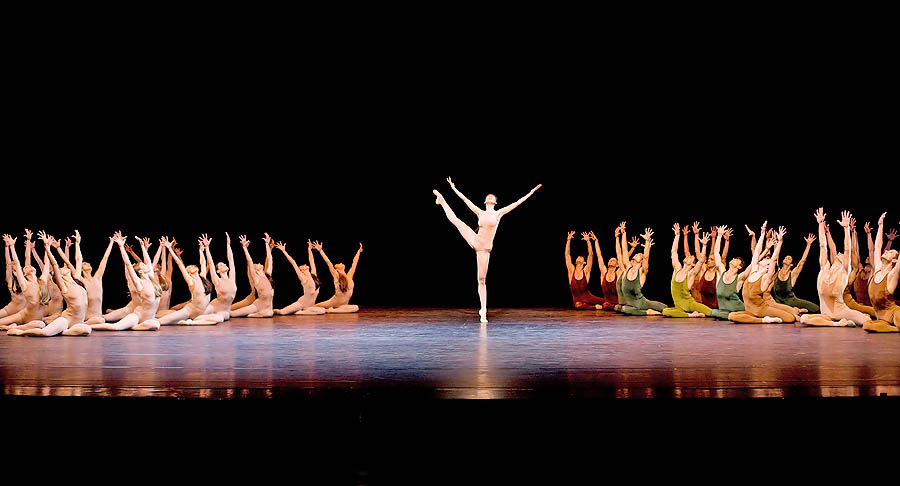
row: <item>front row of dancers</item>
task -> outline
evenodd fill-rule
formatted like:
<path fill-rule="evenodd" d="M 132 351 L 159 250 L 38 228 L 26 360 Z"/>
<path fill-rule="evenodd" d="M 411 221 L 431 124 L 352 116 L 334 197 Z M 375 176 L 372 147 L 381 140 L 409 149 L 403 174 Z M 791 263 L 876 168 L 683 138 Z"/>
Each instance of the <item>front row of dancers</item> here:
<path fill-rule="evenodd" d="M 843 252 L 839 253 L 828 228 L 825 211 L 821 207 L 814 215 L 818 225 L 819 257 L 818 291 L 820 305 L 800 299 L 792 291 L 816 237 L 811 234 L 806 238 L 806 250 L 795 268 L 791 256 L 784 256 L 781 268 L 777 267 L 786 231 L 784 227 L 768 231 L 764 222 L 758 241 L 755 233 L 747 226 L 752 242 L 752 257 L 748 266 L 740 256 L 727 260 L 731 229 L 725 226 L 716 227 L 701 236 L 699 223 L 694 224 L 696 256 L 691 254 L 687 239 L 691 229 L 673 225 L 671 293 L 674 305 L 670 306 L 645 298 L 642 292 L 648 273 L 653 231 L 647 228 L 643 235 L 643 251 L 632 256 L 639 243 L 637 237 L 628 242 L 624 221 L 615 230 L 616 257 L 605 263 L 594 232 L 581 234 L 588 246 L 588 257 L 579 256 L 572 264 L 570 249 L 575 232 L 569 232 L 565 252 L 565 259 L 574 307 L 578 309 L 606 309 L 636 316 L 659 315 L 670 317 L 710 317 L 740 323 L 801 323 L 809 326 L 860 327 L 870 332 L 900 332 L 900 309 L 893 297 L 900 275 L 897 250 L 889 248 L 897 233 L 891 231 L 884 246 L 884 214 L 879 218 L 876 236 L 873 243 L 869 224 L 864 225 L 868 238 L 869 257 L 861 267 L 855 222 L 849 212 L 843 212 L 838 223 L 844 230 Z M 604 298 L 594 296 L 588 289 L 595 248 L 598 257 Z M 679 258 L 678 247 L 683 234 L 685 258 Z M 709 258 L 706 254 L 709 241 L 715 241 Z M 719 252 L 725 239 L 724 252 Z"/>
<path fill-rule="evenodd" d="M 93 331 L 157 330 L 163 325 L 213 325 L 235 317 L 271 317 L 275 314 L 315 315 L 358 312 L 358 306 L 349 304 L 354 288 L 354 275 L 363 249 L 361 243 L 348 272 L 342 263 L 332 265 L 319 242 L 308 242 L 309 265 L 299 265 L 288 253 L 285 243 L 276 243 L 266 234 L 264 239 L 266 254 L 265 264 L 254 263 L 248 249 L 251 242 L 241 235 L 240 242 L 246 256 L 251 293 L 244 299 L 236 303 L 237 277 L 230 237 L 226 232 L 227 263 L 218 263 L 206 279 L 207 268 L 213 269 L 214 263 L 210 250 L 211 239 L 204 235 L 199 239 L 200 265 L 185 265 L 175 241 L 162 237 L 154 259 L 149 258 L 150 239 L 138 238 L 142 255 L 136 255 L 120 231 L 113 236 L 96 271 L 82 259 L 80 232 L 74 234 L 75 265 L 69 259 L 70 238 L 64 250 L 60 241 L 42 232 L 37 233 L 44 246 L 43 261 L 37 254 L 30 230 L 25 231 L 25 266 L 21 265 L 15 246 L 17 239 L 5 234 L 6 276 L 12 299 L 0 312 L 0 330 L 6 330 L 8 335 L 43 336 L 66 335 L 87 336 Z M 131 301 L 124 307 L 102 313 L 103 288 L 102 280 L 113 245 L 118 245 L 124 266 Z M 272 248 L 278 248 L 292 265 L 303 289 L 303 295 L 294 303 L 281 309 L 273 309 Z M 313 256 L 315 248 L 328 266 L 334 281 L 335 295 L 327 301 L 316 303 L 320 287 Z M 178 267 L 190 291 L 190 301 L 170 307 L 173 260 Z M 31 265 L 32 254 L 42 271 L 40 277 Z M 59 266 L 51 248 L 55 248 L 65 266 Z M 212 299 L 213 288 L 217 295 Z"/>

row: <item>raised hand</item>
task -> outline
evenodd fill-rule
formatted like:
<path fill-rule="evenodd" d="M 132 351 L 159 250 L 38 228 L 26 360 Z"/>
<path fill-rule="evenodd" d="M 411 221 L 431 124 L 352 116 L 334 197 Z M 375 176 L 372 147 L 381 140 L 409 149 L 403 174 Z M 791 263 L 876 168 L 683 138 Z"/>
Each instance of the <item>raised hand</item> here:
<path fill-rule="evenodd" d="M 703 244 L 707 244 L 710 240 L 711 234 L 709 233 L 704 233 L 703 232 L 702 237 L 699 238 L 699 242 Z"/>
<path fill-rule="evenodd" d="M 883 223 L 887 213 L 885 211 L 879 218 L 878 222 L 879 226 L 883 226 Z"/>
<path fill-rule="evenodd" d="M 784 226 L 780 226 L 777 233 L 775 235 L 778 241 L 783 241 L 783 239 L 786 233 L 786 229 Z"/>
<path fill-rule="evenodd" d="M 896 229 L 891 229 L 885 236 L 889 241 L 893 241 L 898 235 L 898 233 Z"/>
<path fill-rule="evenodd" d="M 692 229 L 695 234 L 699 235 L 700 233 L 700 223 L 697 221 L 696 220 L 693 224 L 693 228 Z"/>
<path fill-rule="evenodd" d="M 582 232 L 581 234 L 582 236 L 582 240 L 585 241 L 590 242 L 588 234 L 586 232 Z"/>
<path fill-rule="evenodd" d="M 41 230 L 38 233 L 38 238 L 42 241 L 43 241 L 46 246 L 50 246 L 52 239 L 45 231 Z"/>
<path fill-rule="evenodd" d="M 283 244 L 285 243 L 279 241 L 275 244 L 275 248 L 281 250 L 282 252 L 286 252 L 286 244 Z"/>
<path fill-rule="evenodd" d="M 361 242 L 359 248 L 358 252 L 362 253 L 361 252 L 363 251 L 363 246 Z"/>
<path fill-rule="evenodd" d="M 816 236 L 811 233 L 806 237 L 804 238 L 808 246 L 810 245 L 817 239 Z"/>
<path fill-rule="evenodd" d="M 681 234 L 681 228 L 679 224 L 677 223 L 675 223 L 672 228 L 674 232 L 676 237 L 680 236 Z"/>
<path fill-rule="evenodd" d="M 240 243 L 242 247 L 246 248 L 250 245 L 250 241 L 246 238 L 246 235 L 240 235 L 239 238 Z"/>
<path fill-rule="evenodd" d="M 211 243 L 211 238 L 209 238 L 207 234 L 203 234 L 200 239 L 199 241 L 201 245 L 205 248 L 209 247 Z"/>
<path fill-rule="evenodd" d="M 567 234 L 567 240 L 571 240 L 575 237 L 573 236 L 577 233 L 574 231 L 569 231 Z"/>
<path fill-rule="evenodd" d="M 319 241 L 315 241 L 313 244 L 313 248 L 319 251 L 322 251 L 323 249 L 323 245 Z"/>
<path fill-rule="evenodd" d="M 593 231 L 589 231 L 588 236 L 595 241 L 599 241 L 598 240 L 596 236 Z"/>
<path fill-rule="evenodd" d="M 745 227 L 750 237 L 751 235 L 751 237 L 755 236 L 755 232 L 751 229 L 750 228 L 749 226 L 745 224 Z"/>
<path fill-rule="evenodd" d="M 639 244 L 639 240 L 635 235 L 629 243 L 629 245 L 631 248 L 635 248 Z"/>
<path fill-rule="evenodd" d="M 826 213 L 824 212 L 824 208 L 820 207 L 814 214 L 814 215 L 816 219 L 817 223 L 823 223 L 825 220 Z"/>
<path fill-rule="evenodd" d="M 645 230 L 644 234 L 641 235 L 644 240 L 649 240 L 652 236 L 654 234 L 651 228 L 647 227 L 649 228 L 645 228 Z"/>
<path fill-rule="evenodd" d="M 448 176 L 447 181 L 452 188 L 455 188 L 455 184 L 452 181 L 450 177 L 449 178 Z"/>
<path fill-rule="evenodd" d="M 866 222 L 863 229 L 868 234 L 870 234 L 872 229 L 870 223 L 871 222 Z"/>
<path fill-rule="evenodd" d="M 841 215 L 842 216 L 840 220 L 838 220 L 838 222 L 841 226 L 845 228 L 849 228 L 851 223 L 851 215 L 849 211 L 843 211 Z"/>
<path fill-rule="evenodd" d="M 32 233 L 29 229 L 25 228 L 25 233 L 24 235 L 28 241 L 32 240 L 33 233 Z M 882 218 L 883 220 L 883 217 Z"/>

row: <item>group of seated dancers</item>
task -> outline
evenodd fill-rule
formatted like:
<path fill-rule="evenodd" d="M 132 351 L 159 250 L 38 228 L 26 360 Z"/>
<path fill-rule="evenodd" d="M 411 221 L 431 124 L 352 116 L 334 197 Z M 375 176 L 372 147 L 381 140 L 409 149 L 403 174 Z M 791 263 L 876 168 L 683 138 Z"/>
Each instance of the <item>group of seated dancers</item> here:
<path fill-rule="evenodd" d="M 617 311 L 631 316 L 708 317 L 740 323 L 798 323 L 810 326 L 861 327 L 870 332 L 900 332 L 900 307 L 894 301 L 900 270 L 897 250 L 889 247 L 898 234 L 893 230 L 888 234 L 885 246 L 884 221 L 886 213 L 880 216 L 874 242 L 870 223 L 865 224 L 869 255 L 862 265 L 855 221 L 846 210 L 837 222 L 843 229 L 843 253 L 839 252 L 827 224 L 824 209 L 819 207 L 814 216 L 818 225 L 819 259 L 820 270 L 817 279 L 819 304 L 798 298 L 793 289 L 817 237 L 811 234 L 805 238 L 806 249 L 796 266 L 791 255 L 784 256 L 781 266 L 777 266 L 786 234 L 786 228 L 768 229 L 763 222 L 758 241 L 755 232 L 745 226 L 751 238 L 752 257 L 748 265 L 741 257 L 728 258 L 729 244 L 733 231 L 726 226 L 714 227 L 703 233 L 698 222 L 691 227 L 673 226 L 671 293 L 674 305 L 670 306 L 646 298 L 642 292 L 648 273 L 653 231 L 649 228 L 641 235 L 644 251 L 633 254 L 640 242 L 636 237 L 628 241 L 624 221 L 615 230 L 615 256 L 605 264 L 594 232 L 581 234 L 588 248 L 588 257 L 578 256 L 572 264 L 570 248 L 575 232 L 569 232 L 565 250 L 565 257 L 574 307 L 580 309 Z M 595 248 L 601 274 L 603 297 L 594 296 L 588 289 Z M 680 258 L 678 247 L 683 236 L 685 257 Z M 694 253 L 690 249 L 688 237 L 694 231 Z M 712 241 L 712 248 L 707 256 L 707 248 Z"/>
<path fill-rule="evenodd" d="M 239 238 L 245 255 L 251 292 L 244 300 L 234 302 L 237 289 L 237 274 L 229 234 L 225 234 L 227 262 L 215 264 L 210 251 L 211 239 L 205 234 L 199 240 L 199 265 L 184 265 L 176 240 L 162 237 L 154 257 L 149 256 L 150 238 L 136 238 L 140 246 L 141 256 L 134 251 L 120 231 L 110 238 L 105 253 L 96 270 L 82 258 L 80 232 L 65 241 L 65 249 L 59 240 L 41 231 L 37 236 L 43 244 L 43 260 L 38 254 L 32 232 L 25 229 L 24 267 L 20 262 L 15 246 L 17 239 L 5 234 L 6 279 L 12 298 L 10 303 L 0 311 L 0 329 L 14 336 L 90 335 L 92 331 L 157 330 L 163 325 L 213 325 L 235 317 L 267 318 L 276 315 L 314 315 L 358 312 L 358 307 L 349 303 L 354 287 L 353 278 L 363 249 L 361 244 L 348 271 L 343 264 L 332 264 L 319 242 L 307 241 L 309 264 L 300 265 L 288 254 L 285 243 L 275 242 L 266 233 L 264 238 L 266 255 L 265 264 L 254 263 L 248 249 L 250 242 L 244 235 Z M 292 265 L 303 289 L 303 294 L 295 303 L 281 309 L 273 309 L 272 249 L 279 249 Z M 102 312 L 103 276 L 114 245 L 118 246 L 124 266 L 131 301 L 123 308 Z M 334 281 L 335 295 L 326 301 L 316 303 L 320 287 L 312 250 L 317 250 L 329 269 Z M 191 299 L 170 307 L 174 262 L 190 290 Z M 75 262 L 71 262 L 69 252 L 74 240 Z M 30 264 L 33 254 L 41 274 Z M 64 265 L 60 266 L 53 252 L 53 247 Z"/>

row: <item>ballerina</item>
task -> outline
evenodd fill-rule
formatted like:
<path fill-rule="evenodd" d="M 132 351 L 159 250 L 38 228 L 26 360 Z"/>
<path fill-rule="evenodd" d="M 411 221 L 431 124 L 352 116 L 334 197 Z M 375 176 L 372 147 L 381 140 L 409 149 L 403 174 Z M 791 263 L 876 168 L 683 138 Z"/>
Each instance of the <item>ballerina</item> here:
<path fill-rule="evenodd" d="M 123 330 L 148 331 L 155 331 L 159 329 L 160 323 L 155 317 L 162 289 L 151 277 L 152 267 L 142 262 L 132 265 L 124 247 L 126 238 L 118 231 L 114 237 L 114 241 L 118 244 L 122 258 L 126 268 L 126 277 L 129 282 L 135 305 L 133 310 L 116 323 L 103 323 L 90 325 L 93 330 L 102 331 L 119 331 Z M 146 249 L 142 241 L 142 249 Z"/>
<path fill-rule="evenodd" d="M 200 269 L 195 265 L 190 265 L 186 267 L 181 259 L 172 249 L 172 243 L 165 238 L 162 243 L 172 256 L 189 288 L 191 296 L 189 303 L 180 309 L 157 316 L 160 325 L 169 325 L 187 319 L 193 319 L 205 314 L 209 305 L 213 286 L 211 282 L 200 274 Z M 199 243 L 202 252 L 204 244 L 209 239 L 201 239 Z"/>
<path fill-rule="evenodd" d="M 348 304 L 354 289 L 354 277 L 360 255 L 363 251 L 363 247 L 361 243 L 352 263 L 350 270 L 345 273 L 345 267 L 341 262 L 333 266 L 324 251 L 321 243 L 315 242 L 312 247 L 317 250 L 325 261 L 333 278 L 335 290 L 334 296 L 323 302 L 315 304 L 316 307 L 324 308 L 327 313 L 353 313 L 358 312 L 359 306 Z"/>
<path fill-rule="evenodd" d="M 57 335 L 78 336 L 85 336 L 90 335 L 91 329 L 84 321 L 88 305 L 88 293 L 83 284 L 75 278 L 70 268 L 60 269 L 50 249 L 52 245 L 56 247 L 61 256 L 66 256 L 58 243 L 42 231 L 38 233 L 45 246 L 45 252 L 53 269 L 53 274 L 64 298 L 66 303 L 66 308 L 61 315 L 48 322 L 40 321 L 34 322 L 35 326 L 26 329 L 25 326 L 8 330 L 8 335 L 16 335 L 48 337 Z"/>
<path fill-rule="evenodd" d="M 594 253 L 591 239 L 597 240 L 592 233 L 582 233 L 582 239 L 587 242 L 588 252 L 587 259 L 580 255 L 576 258 L 573 266 L 570 251 L 571 241 L 575 235 L 575 230 L 567 233 L 567 239 L 565 247 L 565 260 L 574 308 L 581 310 L 592 310 L 611 309 L 615 305 L 600 297 L 595 296 L 588 290 L 593 263 Z M 605 268 L 602 258 L 602 254 L 597 254 L 602 270 L 600 275 L 605 276 Z"/>
<path fill-rule="evenodd" d="M 228 264 L 218 263 L 215 267 L 217 272 L 209 272 L 216 291 L 216 298 L 207 307 L 203 314 L 191 319 L 178 321 L 177 325 L 214 325 L 228 320 L 231 315 L 231 306 L 237 292 L 236 274 L 230 236 L 226 232 L 226 243 Z M 210 250 L 211 239 L 205 233 L 201 239 L 201 244 L 205 250 L 208 268 L 213 268 L 214 262 Z"/>
<path fill-rule="evenodd" d="M 267 232 L 264 238 L 267 258 L 266 265 L 254 264 L 248 249 L 250 242 L 243 234 L 239 237 L 247 261 L 249 278 L 252 289 L 251 296 L 255 296 L 251 303 L 238 309 L 232 307 L 230 315 L 234 317 L 268 318 L 273 316 L 273 304 L 274 292 L 272 276 L 273 265 L 270 245 L 272 241 Z"/>
<path fill-rule="evenodd" d="M 480 298 L 481 306 L 479 313 L 482 323 L 487 323 L 487 306 L 486 277 L 494 238 L 501 218 L 524 202 L 540 188 L 541 184 L 532 189 L 528 194 L 510 205 L 496 211 L 497 197 L 491 193 L 487 195 L 484 203 L 486 208 L 482 210 L 475 205 L 458 190 L 449 176 L 447 180 L 453 190 L 478 217 L 478 229 L 477 233 L 464 223 L 456 216 L 443 197 L 436 189 L 432 191 L 436 198 L 436 204 L 441 205 L 448 219 L 459 231 L 469 246 L 476 251 L 477 263 L 478 293 Z"/>
<path fill-rule="evenodd" d="M 12 327 L 34 321 L 41 321 L 45 315 L 45 306 L 49 301 L 49 289 L 46 281 L 42 280 L 43 276 L 37 277 L 35 268 L 28 264 L 30 260 L 30 232 L 26 233 L 26 264 L 24 268 L 20 264 L 15 248 L 16 238 L 4 235 L 7 244 L 10 248 L 10 254 L 12 259 L 14 274 L 18 284 L 26 300 L 26 306 L 15 313 L 0 319 L 0 330 L 7 330 Z"/>
<path fill-rule="evenodd" d="M 900 263 L 898 263 L 898 251 L 894 249 L 882 251 L 883 235 L 883 222 L 887 213 L 883 213 L 878 222 L 879 226 L 874 248 L 874 271 L 869 280 L 868 290 L 870 299 L 877 314 L 877 320 L 870 321 L 863 324 L 863 329 L 869 332 L 900 332 L 900 307 L 896 303 L 893 295 L 896 291 L 900 280 Z"/>
<path fill-rule="evenodd" d="M 706 247 L 710 237 L 708 233 L 703 235 L 703 239 L 698 239 L 703 245 L 702 251 L 698 251 L 700 262 L 696 261 L 694 257 L 689 254 L 684 258 L 683 262 L 679 262 L 678 255 L 678 247 L 681 234 L 681 229 L 679 223 L 673 224 L 674 237 L 671 252 L 671 261 L 673 268 L 671 283 L 671 292 L 675 306 L 662 309 L 662 315 L 669 317 L 706 317 L 712 315 L 712 309 L 694 299 L 690 291 L 695 278 L 704 278 L 700 271 L 705 271 Z"/>
<path fill-rule="evenodd" d="M 13 272 L 13 266 L 10 254 L 11 249 L 10 244 L 11 237 L 7 233 L 3 237 L 5 244 L 6 281 L 11 297 L 10 302 L 2 309 L 0 309 L 0 319 L 16 313 L 25 308 L 27 302 L 25 297 L 21 290 L 18 281 Z"/>
<path fill-rule="evenodd" d="M 75 230 L 75 257 L 76 261 L 74 265 L 70 262 L 68 254 L 60 249 L 59 240 L 51 240 L 51 244 L 56 247 L 65 265 L 70 271 L 74 279 L 81 283 L 86 290 L 88 301 L 84 321 L 86 325 L 104 323 L 102 311 L 103 285 L 102 280 L 114 242 L 110 236 L 108 246 L 95 272 L 91 264 L 83 260 L 80 247 L 81 239 L 80 232 Z"/>
<path fill-rule="evenodd" d="M 744 261 L 741 257 L 732 258 L 728 263 L 728 268 L 725 267 L 725 259 L 720 253 L 721 241 L 723 237 L 730 234 L 731 230 L 726 226 L 719 226 L 713 250 L 714 263 L 717 269 L 716 294 L 718 307 L 712 310 L 712 317 L 724 320 L 731 320 L 732 313 L 745 311 L 745 307 L 739 296 L 744 282 L 749 273 Z M 750 320 L 749 316 L 745 315 L 745 322 L 763 323 L 762 318 L 754 318 Z"/>
<path fill-rule="evenodd" d="M 626 223 L 622 222 L 619 227 L 621 236 L 621 245 L 617 245 L 617 260 L 622 273 L 620 278 L 622 293 L 622 312 L 629 315 L 639 316 L 660 315 L 667 306 L 661 302 L 649 300 L 641 293 L 647 277 L 649 269 L 649 256 L 650 250 L 654 243 L 652 239 L 653 231 L 648 227 L 642 235 L 644 251 L 635 255 L 632 259 L 627 259 L 624 253 L 627 244 Z"/>
<path fill-rule="evenodd" d="M 313 243 L 308 240 L 308 255 L 309 265 L 298 265 L 296 261 L 292 258 L 286 250 L 286 244 L 279 242 L 274 247 L 282 251 L 293 267 L 303 289 L 303 294 L 298 300 L 286 307 L 279 309 L 274 309 L 274 313 L 280 315 L 286 315 L 290 314 L 301 315 L 320 315 L 326 313 L 326 309 L 315 305 L 315 301 L 318 295 L 321 283 L 317 275 L 312 251 L 313 249 Z"/>

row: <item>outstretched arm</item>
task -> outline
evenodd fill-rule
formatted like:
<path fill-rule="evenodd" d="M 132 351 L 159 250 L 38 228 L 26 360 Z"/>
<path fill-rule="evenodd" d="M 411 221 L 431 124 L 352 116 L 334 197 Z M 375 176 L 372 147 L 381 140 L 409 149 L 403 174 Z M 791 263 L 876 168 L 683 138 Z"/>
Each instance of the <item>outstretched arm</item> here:
<path fill-rule="evenodd" d="M 203 234 L 198 242 L 201 248 L 204 252 L 205 259 L 200 260 L 206 262 L 207 266 L 211 271 L 209 272 L 210 278 L 214 286 L 218 286 L 220 283 L 220 279 L 217 272 L 214 270 L 215 266 L 209 247 L 211 240 L 206 234 Z"/>
<path fill-rule="evenodd" d="M 851 258 L 852 248 L 852 243 L 850 226 L 851 216 L 848 211 L 842 212 L 842 219 L 837 222 L 844 228 L 844 251 L 843 258 L 845 273 L 845 280 L 844 285 L 847 285 L 852 266 Z"/>
<path fill-rule="evenodd" d="M 193 283 L 188 272 L 187 271 L 180 257 L 173 251 L 171 242 L 167 241 L 166 246 L 170 253 L 172 254 L 174 262 L 176 263 L 178 267 L 181 272 L 184 279 L 187 283 L 189 288 L 193 287 Z"/>
<path fill-rule="evenodd" d="M 281 251 L 288 260 L 294 269 L 299 280 L 303 278 L 299 267 L 295 260 L 291 256 L 286 249 L 286 244 L 281 242 L 276 243 L 275 248 Z"/>
<path fill-rule="evenodd" d="M 814 214 L 818 224 L 819 252 L 819 258 L 820 268 L 823 268 L 828 262 L 827 238 L 825 228 L 825 218 L 826 214 L 823 208 L 819 208 L 815 214 Z"/>
<path fill-rule="evenodd" d="M 66 293 L 68 289 L 65 281 L 61 278 L 58 265 L 51 251 L 51 241 L 47 234 L 42 231 L 38 233 L 40 238 L 44 243 L 45 257 L 48 261 L 48 266 L 52 266 L 54 279 L 61 292 Z M 58 241 L 55 246 L 62 256 L 66 255 L 59 246 Z M 67 256 L 65 260 L 68 260 Z"/>
<path fill-rule="evenodd" d="M 598 266 L 600 270 L 601 274 L 601 278 L 605 278 L 605 275 L 608 270 L 606 266 L 606 263 L 601 251 L 598 240 L 593 231 L 588 234 L 593 240 L 593 245 L 595 249 L 597 257 Z"/>
<path fill-rule="evenodd" d="M 543 185 L 539 184 L 528 193 L 517 201 L 503 208 L 498 211 L 500 218 L 520 205 L 535 193 L 535 192 Z"/>
<path fill-rule="evenodd" d="M 264 267 L 264 270 L 267 275 L 272 276 L 273 264 L 273 260 L 271 251 L 274 245 L 273 241 L 267 233 L 265 233 L 265 239 L 264 237 L 266 252 L 266 259 Z"/>
<path fill-rule="evenodd" d="M 333 278 L 337 278 L 338 276 L 337 272 L 325 253 L 322 244 L 319 242 L 315 242 L 313 247 L 318 250 L 321 256 L 326 263 L 329 270 L 333 277 Z"/>
<path fill-rule="evenodd" d="M 14 246 L 16 240 L 7 235 L 5 239 L 10 251 L 10 256 L 12 260 L 14 271 L 13 273 L 19 284 L 19 289 L 24 289 L 27 283 L 22 270 L 17 253 Z"/>
<path fill-rule="evenodd" d="M 871 260 L 875 271 L 880 271 L 884 228 L 884 220 L 887 213 L 885 212 L 880 217 L 878 221 L 878 226 L 874 246 L 874 255 Z"/>
<path fill-rule="evenodd" d="M 4 235 L 5 247 L 5 261 L 6 279 L 7 287 L 10 288 L 12 287 L 13 277 L 13 268 L 10 256 L 10 247 L 8 239 L 8 235 Z"/>
<path fill-rule="evenodd" d="M 204 253 L 204 248 L 202 244 L 198 245 L 199 257 L 199 267 L 200 275 L 207 279 L 208 274 L 208 270 Z M 215 273 L 214 270 L 213 268 L 213 273 Z"/>
<path fill-rule="evenodd" d="M 721 241 L 724 235 L 728 230 L 727 226 L 720 226 L 716 235 L 713 251 L 714 262 L 718 271 L 722 274 L 724 274 L 726 270 L 723 260 L 722 256 L 720 255 Z"/>
<path fill-rule="evenodd" d="M 27 267 L 31 265 L 31 260 L 33 248 L 32 236 L 33 234 L 30 230 L 26 228 L 24 236 L 25 236 L 24 244 L 25 246 L 24 256 L 25 264 L 24 266 Z"/>
<path fill-rule="evenodd" d="M 835 243 L 830 232 L 828 225 L 826 223 L 825 229 L 825 233 L 827 238 L 829 253 L 830 262 L 835 263 L 835 258 L 837 254 L 837 248 Z"/>
<path fill-rule="evenodd" d="M 621 245 L 623 256 L 625 256 L 624 263 L 622 258 L 619 263 L 624 265 L 624 270 L 630 270 L 631 264 L 631 257 L 630 253 L 627 253 L 628 244 L 627 239 L 625 221 L 620 226 Z"/>
<path fill-rule="evenodd" d="M 585 266 L 585 278 L 587 279 L 588 283 L 590 278 L 590 273 L 592 269 L 593 265 L 593 256 L 594 258 L 593 249 L 590 239 L 587 233 L 582 232 L 582 239 L 586 242 L 588 251 L 588 255 L 587 260 Z"/>
<path fill-rule="evenodd" d="M 250 242 L 243 234 L 239 238 L 241 244 L 245 255 L 247 267 L 248 280 L 249 280 L 252 293 L 256 291 L 254 282 L 253 273 L 253 268 L 254 264 L 252 259 L 249 253 L 248 248 Z"/>
<path fill-rule="evenodd" d="M 777 262 L 783 243 L 784 236 L 786 233 L 785 227 L 781 226 L 778 231 L 775 235 L 777 242 L 771 258 L 772 258 L 773 262 Z M 777 265 L 771 264 L 766 275 L 764 277 L 767 285 L 773 282 L 773 277 L 776 271 Z"/>
<path fill-rule="evenodd" d="M 670 253 L 671 261 L 673 269 L 676 272 L 680 271 L 683 268 L 679 260 L 678 253 L 679 241 L 682 235 L 679 223 L 675 223 L 672 228 L 675 233 L 672 246 Z"/>
<path fill-rule="evenodd" d="M 618 270 L 624 272 L 626 269 L 623 256 L 624 252 L 620 245 L 620 241 L 619 234 L 624 224 L 623 222 L 619 227 L 617 227 L 614 233 L 614 239 L 616 255 Z"/>
<path fill-rule="evenodd" d="M 125 244 L 126 238 L 118 231 L 115 236 L 115 241 L 119 246 L 125 269 L 126 277 L 132 288 L 136 291 L 140 292 L 143 288 L 142 282 L 136 272 L 135 272 L 125 248 Z"/>
<path fill-rule="evenodd" d="M 755 234 L 747 228 L 752 233 L 755 244 L 752 255 L 751 262 L 748 268 L 756 268 L 758 264 L 765 242 L 765 238 L 759 238 L 757 241 Z M 767 221 L 763 223 L 760 233 L 764 237 L 766 229 Z"/>
<path fill-rule="evenodd" d="M 231 246 L 231 241 L 230 236 L 226 231 L 226 243 L 227 247 L 226 251 L 229 268 L 229 272 L 228 277 L 232 282 L 236 283 L 236 271 L 233 252 Z"/>
<path fill-rule="evenodd" d="M 697 261 L 699 261 L 701 257 L 700 236 L 701 230 L 699 222 L 695 221 L 693 226 L 694 238 L 694 254 Z"/>
<path fill-rule="evenodd" d="M 464 202 L 468 206 L 470 210 L 474 212 L 475 214 L 480 215 L 481 211 L 477 206 L 472 203 L 469 199 L 458 190 L 452 180 L 448 176 L 447 180 L 450 185 L 452 189 Z"/>
<path fill-rule="evenodd" d="M 805 239 L 807 244 L 803 254 L 798 264 L 791 273 L 791 283 L 793 287 L 796 283 L 796 281 L 804 266 L 807 260 L 811 247 L 812 243 L 817 239 L 813 234 L 809 234 Z"/>
<path fill-rule="evenodd" d="M 352 280 L 355 273 L 360 256 L 363 251 L 363 246 L 361 242 L 359 248 L 353 259 L 350 270 L 347 273 L 348 279 Z"/>
<path fill-rule="evenodd" d="M 80 245 L 81 239 L 80 232 L 76 229 L 74 234 L 75 248 L 75 274 L 79 279 L 83 276 L 82 273 L 83 256 Z"/>
<path fill-rule="evenodd" d="M 644 253 L 642 261 L 642 272 L 646 275 L 649 269 L 649 259 L 650 249 L 654 243 L 652 239 L 653 232 L 650 228 L 646 228 L 645 233 L 641 236 L 644 240 Z"/>

